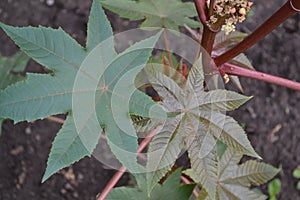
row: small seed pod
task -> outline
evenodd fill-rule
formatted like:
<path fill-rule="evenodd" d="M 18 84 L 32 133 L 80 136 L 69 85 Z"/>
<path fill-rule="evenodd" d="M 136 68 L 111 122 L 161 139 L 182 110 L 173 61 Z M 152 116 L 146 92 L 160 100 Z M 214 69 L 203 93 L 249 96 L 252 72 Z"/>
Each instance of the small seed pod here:
<path fill-rule="evenodd" d="M 224 74 L 223 77 L 224 83 L 226 84 L 230 82 L 230 78 L 229 78 L 228 74 Z"/>
<path fill-rule="evenodd" d="M 231 15 L 232 14 L 236 13 L 236 8 L 232 8 L 230 11 Z"/>
<path fill-rule="evenodd" d="M 246 9 L 245 8 L 241 8 L 239 11 L 239 15 L 240 14 L 244 16 L 246 15 Z"/>

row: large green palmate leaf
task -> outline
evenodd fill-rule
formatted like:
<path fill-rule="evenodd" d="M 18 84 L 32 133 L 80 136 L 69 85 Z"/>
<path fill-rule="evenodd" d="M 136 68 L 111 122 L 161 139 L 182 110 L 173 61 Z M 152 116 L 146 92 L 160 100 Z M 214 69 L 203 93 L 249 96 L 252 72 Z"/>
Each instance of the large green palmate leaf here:
<path fill-rule="evenodd" d="M 107 0 L 100 0 L 104 7 L 116 13 L 122 17 L 127 18 L 131 20 L 141 20 L 146 19 L 140 27 L 160 27 L 167 28 L 172 30 L 179 31 L 178 26 L 188 25 L 188 26 L 196 28 L 201 26 L 199 22 L 193 20 L 190 18 L 198 16 L 194 4 L 189 2 L 188 3 L 184 3 L 179 0 L 171 0 L 167 1 L 163 0 L 141 0 L 137 1 L 129 0 L 113 0 L 115 1 Z"/>
<path fill-rule="evenodd" d="M 195 185 L 194 184 L 186 185 L 180 185 L 180 181 L 181 171 L 182 170 L 178 169 L 170 175 L 162 185 L 156 185 L 151 194 L 148 194 L 146 185 L 144 184 L 139 185 L 139 188 L 133 188 L 121 187 L 113 189 L 109 194 L 106 199 L 109 200 L 117 200 L 121 199 L 128 200 L 132 200 L 136 199 L 143 200 L 161 200 L 165 199 L 180 200 L 188 200 L 192 193 L 193 189 Z M 145 182 L 145 179 L 144 174 L 140 174 L 138 178 L 142 180 L 138 181 L 141 183 Z"/>
<path fill-rule="evenodd" d="M 157 148 L 152 148 L 165 156 L 161 162 L 157 162 L 155 157 L 148 156 L 148 165 L 156 169 L 164 169 L 154 174 L 150 174 L 147 181 L 149 190 L 156 184 L 153 180 L 159 180 L 166 171 L 170 169 L 170 166 L 163 166 L 163 160 L 167 160 L 169 163 L 173 163 L 177 158 L 175 155 L 180 151 L 172 144 L 175 138 L 181 138 L 183 141 L 176 141 L 177 145 L 184 144 L 184 148 L 188 150 L 191 161 L 192 168 L 196 170 L 199 176 L 203 178 L 204 187 L 208 190 L 210 194 L 215 194 L 216 188 L 215 184 L 217 177 L 216 159 L 214 156 L 206 157 L 216 144 L 217 138 L 228 146 L 228 147 L 247 155 L 260 158 L 251 145 L 244 131 L 233 118 L 227 116 L 220 111 L 229 111 L 239 107 L 251 98 L 233 92 L 222 90 L 204 91 L 203 83 L 204 79 L 201 63 L 201 56 L 191 70 L 185 85 L 181 87 L 177 85 L 175 81 L 163 74 L 161 66 L 150 66 L 145 69 L 148 76 L 149 81 L 162 98 L 161 105 L 170 113 L 176 113 L 179 119 L 178 126 L 171 132 L 166 133 L 162 131 L 158 133 L 156 137 L 160 138 L 159 145 L 154 144 Z M 180 135 L 180 137 L 175 136 Z"/>
<path fill-rule="evenodd" d="M 10 57 L 3 57 L 0 53 L 0 89 L 3 89 L 10 85 L 22 80 L 26 78 L 23 76 L 19 74 L 24 71 L 27 64 L 29 60 L 29 58 L 26 54 L 22 53 L 16 53 L 16 54 Z M 4 120 L 4 119 L 0 118 L 0 136 L 1 134 L 2 128 L 2 124 Z"/>
<path fill-rule="evenodd" d="M 31 27 L 17 28 L 0 23 L 0 26 L 22 50 L 40 64 L 52 70 L 52 74 L 36 74 L 28 73 L 25 80 L 0 91 L 0 117 L 12 119 L 16 122 L 25 121 L 33 121 L 57 114 L 68 113 L 67 119 L 54 141 L 48 160 L 47 167 L 43 180 L 44 181 L 57 171 L 79 160 L 85 156 L 90 156 L 99 140 L 103 128 L 108 138 L 115 143 L 110 143 L 113 151 L 124 165 L 129 164 L 134 165 L 134 160 L 128 160 L 120 155 L 114 147 L 117 146 L 122 149 L 132 152 L 132 158 L 136 154 L 137 140 L 134 130 L 128 121 L 131 135 L 126 134 L 114 123 L 113 110 L 114 106 L 110 105 L 111 98 L 119 93 L 113 92 L 117 81 L 121 76 L 120 72 L 126 73 L 134 68 L 137 72 L 145 65 L 160 34 L 158 34 L 134 45 L 121 54 L 117 55 L 114 49 L 113 34 L 111 27 L 98 0 L 94 0 L 89 18 L 87 46 L 83 48 L 73 39 L 61 29 L 57 30 L 43 27 L 35 28 Z M 148 116 L 145 110 L 157 106 L 150 98 L 146 98 L 143 93 L 134 92 L 130 100 L 136 105 L 132 111 L 120 110 L 119 114 L 129 120 L 129 112 Z M 89 113 L 83 112 L 92 108 L 97 114 L 96 118 L 90 118 Z M 134 80 L 133 74 L 123 86 L 135 90 L 131 87 L 130 80 Z M 96 48 L 97 56 L 91 57 L 94 47 L 101 43 L 105 43 Z M 86 58 L 93 65 L 86 67 L 82 67 Z M 105 90 L 101 90 L 102 79 L 106 81 Z M 86 82 L 82 85 L 76 85 L 78 79 Z M 160 108 L 156 108 L 157 114 L 164 113 Z M 86 106 L 90 101 L 94 107 Z M 93 89 L 91 85 L 96 87 L 96 93 Z M 76 106 L 77 102 L 82 104 Z M 120 93 L 120 98 L 124 94 Z M 88 90 L 80 90 L 83 88 Z"/>
<path fill-rule="evenodd" d="M 216 188 L 216 190 L 213 197 L 211 191 L 206 188 L 201 179 L 197 174 L 194 169 L 188 169 L 185 173 L 188 175 L 197 183 L 204 186 L 205 190 L 202 192 L 202 196 L 197 199 L 201 200 L 205 200 L 214 199 L 221 200 L 244 199 L 248 200 L 257 199 L 262 200 L 266 199 L 266 195 L 259 194 L 254 191 L 250 189 L 251 185 L 257 186 L 265 183 L 274 177 L 279 171 L 279 170 L 269 165 L 252 160 L 247 161 L 240 165 L 238 165 L 243 155 L 239 152 L 227 148 L 224 153 L 222 157 L 217 161 L 217 180 L 214 184 Z M 210 154 L 216 156 L 216 151 L 211 151 Z"/>

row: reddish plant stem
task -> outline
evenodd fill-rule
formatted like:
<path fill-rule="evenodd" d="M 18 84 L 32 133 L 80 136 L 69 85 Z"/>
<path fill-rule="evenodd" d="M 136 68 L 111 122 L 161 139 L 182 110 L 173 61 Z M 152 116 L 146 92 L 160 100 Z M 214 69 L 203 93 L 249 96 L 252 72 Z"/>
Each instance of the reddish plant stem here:
<path fill-rule="evenodd" d="M 291 7 L 296 11 L 299 12 L 300 10 L 300 1 L 298 0 L 290 0 Z"/>
<path fill-rule="evenodd" d="M 103 200 L 107 197 L 109 193 L 121 178 L 126 171 L 127 170 L 123 165 L 114 175 L 110 181 L 109 181 L 101 194 L 97 199 L 98 200 Z"/>
<path fill-rule="evenodd" d="M 262 39 L 273 30 L 287 19 L 295 14 L 299 11 L 300 7 L 300 1 L 298 0 L 292 0 L 290 1 L 289 1 L 283 6 L 272 16 L 264 23 L 250 35 L 247 37 L 241 42 L 234 47 L 223 54 L 222 54 L 214 59 L 216 66 L 220 66 L 225 63 L 231 60 L 238 55 L 246 50 L 251 47 Z"/>
<path fill-rule="evenodd" d="M 141 153 L 147 146 L 151 141 L 153 137 L 157 134 L 158 129 L 153 129 L 155 130 L 152 130 L 149 134 L 140 144 L 138 148 L 137 153 Z"/>
<path fill-rule="evenodd" d="M 201 45 L 206 51 L 208 55 L 211 55 L 213 48 L 214 41 L 217 33 L 212 31 L 207 27 L 204 27 L 203 33 L 202 36 Z"/>
<path fill-rule="evenodd" d="M 215 2 L 215 0 L 210 0 L 209 11 L 208 12 L 210 17 L 213 13 L 213 10 Z"/>
<path fill-rule="evenodd" d="M 219 70 L 221 73 L 225 73 L 229 75 L 234 75 L 242 77 L 245 77 L 254 79 L 259 80 L 277 85 L 292 89 L 298 91 L 300 91 L 300 83 L 286 79 L 268 74 L 252 70 L 240 67 L 232 64 L 226 63 L 219 68 Z"/>
<path fill-rule="evenodd" d="M 204 27 L 206 26 L 207 18 L 208 20 L 206 5 L 206 0 L 194 0 L 194 1 L 198 15 L 200 20 Z"/>
<path fill-rule="evenodd" d="M 181 181 L 185 184 L 191 184 L 193 183 L 186 178 L 187 177 L 181 176 L 181 177 Z M 197 198 L 199 196 L 199 192 L 197 190 L 197 185 L 193 191 L 193 195 Z"/>
<path fill-rule="evenodd" d="M 207 26 L 207 23 L 210 16 L 209 17 L 210 13 L 208 12 L 210 12 L 212 8 L 208 9 L 206 4 L 207 4 L 206 0 L 194 0 L 195 6 L 200 20 L 204 27 L 204 31 L 203 35 L 204 38 L 207 34 L 206 38 L 201 39 L 203 44 L 205 40 L 205 43 L 211 43 L 212 39 L 214 42 L 214 37 L 210 36 L 210 33 L 214 33 L 214 31 L 212 31 L 210 27 Z M 204 46 L 204 50 L 205 49 L 209 52 L 210 47 L 209 46 L 211 45 L 205 45 L 209 48 L 206 49 Z M 212 0 L 210 3 L 210 5 L 213 4 L 214 1 Z"/>
<path fill-rule="evenodd" d="M 208 74 L 214 70 L 216 70 L 209 66 L 212 64 L 210 63 L 212 50 L 213 48 L 214 41 L 216 34 L 216 32 L 212 31 L 210 27 L 207 26 L 207 21 L 209 17 L 208 11 L 206 4 L 206 0 L 194 0 L 195 5 L 198 13 L 198 15 L 204 27 L 202 40 L 201 41 L 201 46 L 206 50 L 207 54 L 204 55 L 203 59 L 204 69 L 204 73 L 207 74 Z"/>
<path fill-rule="evenodd" d="M 99 197 L 97 197 L 97 200 L 105 200 L 105 199 L 109 193 L 117 183 L 126 171 L 127 170 L 123 165 L 116 173 L 108 183 L 104 189 Z M 154 135 L 157 133 L 158 129 L 154 129 L 154 130 L 150 132 L 150 133 L 141 143 L 138 148 L 137 152 L 140 153 L 144 150 L 151 141 Z"/>
<path fill-rule="evenodd" d="M 214 71 L 216 70 L 216 68 L 215 64 L 210 61 L 212 61 L 211 56 L 215 39 L 218 30 L 223 23 L 225 19 L 224 17 L 220 19 L 214 24 L 207 25 L 207 21 L 212 13 L 213 11 L 214 0 L 210 0 L 210 7 L 208 10 L 206 4 L 206 0 L 194 0 L 199 17 L 201 21 L 204 26 L 201 43 L 202 48 L 206 51 L 203 55 L 203 68 L 205 76 L 207 81 L 209 80 L 211 76 L 210 74 Z"/>
<path fill-rule="evenodd" d="M 59 123 L 59 124 L 63 124 L 65 121 L 65 120 L 57 117 L 51 116 L 47 118 L 48 120 Z"/>
<path fill-rule="evenodd" d="M 211 29 L 205 26 L 203 31 L 202 42 L 201 40 L 201 45 L 204 49 L 206 51 L 203 55 L 203 70 L 207 80 L 208 80 L 210 76 L 208 75 L 210 74 L 214 71 L 216 70 L 216 66 L 210 61 L 212 61 L 211 56 L 213 48 L 214 41 L 217 33 L 210 30 Z"/>

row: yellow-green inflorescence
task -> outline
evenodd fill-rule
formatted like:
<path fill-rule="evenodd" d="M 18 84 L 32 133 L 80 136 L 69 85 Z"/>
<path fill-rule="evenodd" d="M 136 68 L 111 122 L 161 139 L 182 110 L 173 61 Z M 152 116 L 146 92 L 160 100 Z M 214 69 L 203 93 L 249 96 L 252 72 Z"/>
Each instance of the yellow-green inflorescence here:
<path fill-rule="evenodd" d="M 243 22 L 246 18 L 246 16 L 250 9 L 253 4 L 253 2 L 246 0 L 216 0 L 214 4 L 213 14 L 210 17 L 210 18 L 208 22 L 208 26 L 210 26 L 216 23 L 220 20 L 224 20 L 225 18 L 225 23 L 222 27 L 222 31 L 223 31 L 227 34 L 228 34 L 233 31 L 235 31 L 235 24 Z"/>

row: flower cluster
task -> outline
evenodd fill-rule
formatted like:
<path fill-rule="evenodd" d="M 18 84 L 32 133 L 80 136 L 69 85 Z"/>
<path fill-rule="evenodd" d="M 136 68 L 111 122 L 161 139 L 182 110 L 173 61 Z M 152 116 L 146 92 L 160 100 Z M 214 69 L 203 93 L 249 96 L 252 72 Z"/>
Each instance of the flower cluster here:
<path fill-rule="evenodd" d="M 246 16 L 250 9 L 253 4 L 254 3 L 247 0 L 216 0 L 215 3 L 213 11 L 214 11 L 212 16 L 211 14 L 208 24 L 210 27 L 213 23 L 214 24 L 220 20 L 225 19 L 225 23 L 222 27 L 222 31 L 225 31 L 226 35 L 233 31 L 235 31 L 235 24 L 243 22 L 246 18 Z"/>

